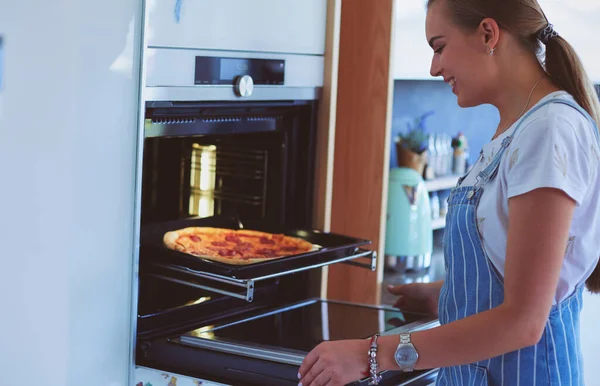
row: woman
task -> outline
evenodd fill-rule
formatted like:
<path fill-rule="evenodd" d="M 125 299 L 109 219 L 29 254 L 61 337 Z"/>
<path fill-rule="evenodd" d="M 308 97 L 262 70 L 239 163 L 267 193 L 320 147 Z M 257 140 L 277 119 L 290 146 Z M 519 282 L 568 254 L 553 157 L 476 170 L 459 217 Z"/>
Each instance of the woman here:
<path fill-rule="evenodd" d="M 598 239 L 600 235 L 600 174 L 598 170 L 600 153 L 597 123 L 600 117 L 597 98 L 575 53 L 569 44 L 553 30 L 536 0 L 429 0 L 426 27 L 427 40 L 434 51 L 431 69 L 432 76 L 440 76 L 451 86 L 461 108 L 487 103 L 498 107 L 501 119 L 493 138 L 481 151 L 480 158 L 451 194 L 444 241 L 444 253 L 447 273 L 445 282 L 394 287 L 389 291 L 400 296 L 397 305 L 408 310 L 418 308 L 438 314 L 441 327 L 405 335 L 376 337 L 366 340 L 324 342 L 308 354 L 299 370 L 300 381 L 304 386 L 345 384 L 370 375 L 376 385 L 379 371 L 440 368 L 437 385 L 583 385 L 583 376 L 578 327 L 582 293 L 586 283 L 589 290 L 600 291 L 600 277 Z M 545 47 L 545 65 L 541 65 L 536 54 L 540 47 Z"/>

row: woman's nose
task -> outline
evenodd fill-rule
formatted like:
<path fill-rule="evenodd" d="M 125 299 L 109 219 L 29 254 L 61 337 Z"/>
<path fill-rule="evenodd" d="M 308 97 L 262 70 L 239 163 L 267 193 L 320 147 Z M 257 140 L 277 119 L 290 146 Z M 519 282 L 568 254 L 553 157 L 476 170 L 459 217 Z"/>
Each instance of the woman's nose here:
<path fill-rule="evenodd" d="M 432 77 L 436 77 L 441 75 L 441 70 L 439 65 L 439 61 L 434 57 L 432 60 L 432 61 L 430 69 L 430 74 Z"/>

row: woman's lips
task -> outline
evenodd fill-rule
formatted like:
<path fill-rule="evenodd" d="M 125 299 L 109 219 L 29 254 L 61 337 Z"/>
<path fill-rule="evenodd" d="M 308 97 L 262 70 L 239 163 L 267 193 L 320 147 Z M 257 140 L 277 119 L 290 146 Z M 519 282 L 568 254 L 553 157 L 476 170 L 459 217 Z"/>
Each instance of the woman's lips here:
<path fill-rule="evenodd" d="M 451 87 L 453 92 L 455 91 L 456 87 L 456 80 L 453 78 L 451 78 L 448 82 L 448 83 Z"/>

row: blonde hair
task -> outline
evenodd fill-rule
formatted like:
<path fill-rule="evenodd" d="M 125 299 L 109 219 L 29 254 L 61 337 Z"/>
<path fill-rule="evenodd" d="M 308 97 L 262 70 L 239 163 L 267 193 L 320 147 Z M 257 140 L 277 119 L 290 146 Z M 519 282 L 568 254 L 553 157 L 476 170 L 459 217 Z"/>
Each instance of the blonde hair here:
<path fill-rule="evenodd" d="M 447 11 L 454 24 L 466 30 L 475 30 L 483 19 L 488 17 L 494 19 L 500 27 L 514 35 L 525 49 L 537 56 L 541 46 L 539 38 L 541 32 L 550 25 L 537 0 L 443 0 Z M 571 45 L 559 35 L 553 34 L 542 44 L 546 45 L 544 67 L 549 78 L 555 85 L 571 94 L 580 106 L 589 113 L 599 127 L 600 125 L 600 103 L 593 85 L 590 81 L 577 54 Z M 586 286 L 591 292 L 600 293 L 600 261 L 586 282 Z M 438 0 L 428 0 L 427 7 L 429 7 Z"/>

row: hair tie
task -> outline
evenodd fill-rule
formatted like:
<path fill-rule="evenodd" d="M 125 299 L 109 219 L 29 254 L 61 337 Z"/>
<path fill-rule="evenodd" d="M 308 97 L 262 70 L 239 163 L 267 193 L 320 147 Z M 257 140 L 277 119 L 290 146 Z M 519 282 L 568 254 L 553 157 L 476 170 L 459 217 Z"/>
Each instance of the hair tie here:
<path fill-rule="evenodd" d="M 548 23 L 546 27 L 540 31 L 538 35 L 538 39 L 544 44 L 547 44 L 549 40 L 558 36 L 558 34 L 554 29 L 552 24 Z"/>

